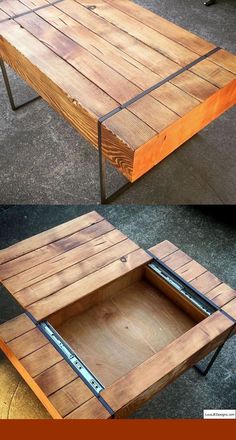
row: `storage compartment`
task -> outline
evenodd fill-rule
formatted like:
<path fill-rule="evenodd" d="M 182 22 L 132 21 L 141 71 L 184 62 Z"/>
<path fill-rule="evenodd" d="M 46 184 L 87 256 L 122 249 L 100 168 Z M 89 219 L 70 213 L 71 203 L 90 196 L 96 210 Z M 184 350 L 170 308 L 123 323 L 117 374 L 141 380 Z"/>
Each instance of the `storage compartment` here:
<path fill-rule="evenodd" d="M 106 387 L 146 360 L 194 326 L 198 320 L 194 312 L 194 306 L 188 305 L 188 313 L 184 308 L 184 299 L 182 308 L 181 302 L 177 304 L 167 296 L 163 284 L 157 275 L 145 265 L 134 274 L 130 273 L 114 282 L 100 291 L 96 291 L 91 294 L 89 302 L 84 305 L 78 301 L 68 315 L 68 310 L 62 310 L 52 320 L 49 316 L 49 321 L 64 339 Z M 177 295 L 173 289 L 173 295 Z"/>

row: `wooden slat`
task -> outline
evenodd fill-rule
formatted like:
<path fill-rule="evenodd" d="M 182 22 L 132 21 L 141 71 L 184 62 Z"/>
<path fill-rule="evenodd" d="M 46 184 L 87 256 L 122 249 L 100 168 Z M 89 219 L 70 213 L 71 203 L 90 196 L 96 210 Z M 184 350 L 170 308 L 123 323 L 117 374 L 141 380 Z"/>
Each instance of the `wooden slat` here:
<path fill-rule="evenodd" d="M 89 241 L 114 229 L 114 227 L 104 220 L 79 231 L 69 236 L 53 242 L 48 245 L 40 247 L 40 248 L 26 254 L 0 266 L 0 277 L 2 281 L 35 267 L 40 264 L 52 260 L 52 258 L 58 257 L 63 254 Z"/>
<path fill-rule="evenodd" d="M 48 396 L 55 392 L 64 386 L 69 383 L 77 377 L 76 373 L 72 369 L 66 362 L 67 361 L 63 360 L 50 368 L 46 370 L 42 373 L 35 377 L 35 381 L 41 389 L 42 389 L 46 396 Z"/>
<path fill-rule="evenodd" d="M 3 341 L 7 343 L 21 335 L 35 328 L 35 326 L 31 320 L 24 314 L 21 315 L 16 317 L 0 325 L 0 337 Z"/>
<path fill-rule="evenodd" d="M 53 346 L 49 342 L 47 344 L 30 354 L 21 359 L 22 364 L 26 369 L 32 377 L 34 377 L 40 374 L 44 371 L 61 361 L 62 357 Z"/>
<path fill-rule="evenodd" d="M 69 236 L 85 228 L 102 220 L 102 217 L 94 211 L 79 217 L 67 222 L 22 241 L 18 243 L 12 245 L 6 249 L 0 251 L 0 264 L 2 265 L 8 261 L 13 260 L 21 256 L 61 239 Z"/>
<path fill-rule="evenodd" d="M 95 398 L 93 398 L 89 400 L 89 401 L 82 405 L 77 409 L 73 411 L 67 416 L 64 418 L 69 419 L 107 419 L 112 418 L 110 414 L 100 402 Z"/>
<path fill-rule="evenodd" d="M 8 343 L 8 347 L 12 350 L 18 359 L 20 359 L 26 356 L 42 347 L 47 344 L 47 340 L 43 334 L 36 328 L 34 328 L 28 332 L 16 338 Z"/>
<path fill-rule="evenodd" d="M 86 259 L 90 256 L 110 247 L 114 244 L 125 239 L 125 237 L 111 225 L 105 225 L 104 228 L 101 224 L 101 229 L 98 227 L 97 233 L 98 237 L 85 243 L 80 246 L 78 240 L 78 246 L 71 250 L 54 257 L 47 261 L 41 263 L 2 282 L 10 292 L 14 293 L 24 288 L 34 284 L 58 272 Z M 105 233 L 111 229 L 112 229 L 112 231 Z"/>
<path fill-rule="evenodd" d="M 155 255 L 157 257 L 161 259 L 173 253 L 179 249 L 172 243 L 167 240 L 164 241 L 150 248 L 149 251 Z"/>
<path fill-rule="evenodd" d="M 96 255 L 89 257 L 81 263 L 75 264 L 67 269 L 61 271 L 52 276 L 34 284 L 27 288 L 20 291 L 14 295 L 15 299 L 23 306 L 25 307 L 45 297 L 50 295 L 63 288 L 87 276 L 93 272 L 106 266 L 119 258 L 121 258 L 130 252 L 138 248 L 139 247 L 127 239 L 119 243 Z"/>
<path fill-rule="evenodd" d="M 49 396 L 49 399 L 53 405 L 58 410 L 60 414 L 64 417 L 79 407 L 84 403 L 93 397 L 92 393 L 86 385 L 78 378 L 68 384 L 64 386 Z"/>
<path fill-rule="evenodd" d="M 236 291 L 229 286 L 226 286 L 228 285 L 222 283 L 207 293 L 208 298 L 212 300 L 214 302 L 219 306 L 221 307 L 229 302 L 235 298 L 236 298 Z"/>
<path fill-rule="evenodd" d="M 199 55 L 203 55 L 213 49 L 214 45 L 210 43 L 196 35 L 182 28 L 150 11 L 149 10 L 139 6 L 132 1 L 122 0 L 103 0 L 107 3 L 131 16 L 135 18 L 142 23 L 155 30 L 159 29 L 158 32 L 173 40 Z"/>
<path fill-rule="evenodd" d="M 182 266 L 190 262 L 191 261 L 191 257 L 190 257 L 180 250 L 179 250 L 166 257 L 162 258 L 163 262 L 173 269 L 171 270 L 176 270 Z"/>
<path fill-rule="evenodd" d="M 1 33 L 4 38 L 1 42 L 0 50 L 2 56 L 55 110 L 61 114 L 94 145 L 97 146 L 97 119 L 117 107 L 118 103 L 106 95 L 98 88 L 61 59 L 45 46 L 15 23 L 1 23 Z M 130 178 L 132 171 L 132 165 L 133 149 L 153 137 L 156 133 L 142 121 L 138 119 L 126 109 L 104 124 L 106 128 L 103 128 L 103 138 L 104 152 L 112 161 L 114 166 L 122 170 L 123 174 Z"/>

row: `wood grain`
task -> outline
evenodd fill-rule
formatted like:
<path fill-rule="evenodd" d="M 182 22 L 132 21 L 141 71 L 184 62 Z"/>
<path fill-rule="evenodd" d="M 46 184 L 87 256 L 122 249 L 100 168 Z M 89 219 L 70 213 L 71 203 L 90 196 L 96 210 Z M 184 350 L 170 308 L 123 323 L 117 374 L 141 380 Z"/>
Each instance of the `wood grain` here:
<path fill-rule="evenodd" d="M 149 255 L 112 227 L 110 231 L 104 234 L 104 220 L 94 214 L 82 218 L 82 223 L 77 220 L 45 232 L 3 251 L 1 270 L 22 277 L 29 271 L 38 275 L 40 266 L 45 270 L 46 278 L 36 283 L 31 299 L 37 300 L 28 307 L 39 319 L 47 316 L 60 333 L 107 387 L 101 394 L 115 412 L 115 417 L 125 417 L 139 407 L 225 340 L 234 323 L 219 311 L 208 317 L 196 313 L 191 305 L 184 307 L 183 302 L 176 300 L 176 295 L 171 297 L 153 272 L 145 266 L 152 260 Z M 61 356 L 25 314 L 0 326 L 0 347 L 49 412 L 53 418 L 80 419 L 92 418 L 107 419 L 111 416 Z M 170 242 L 165 241 L 149 249 L 162 261 L 223 308 L 232 317 L 236 318 L 236 292 Z M 100 238 L 110 234 L 111 240 L 109 246 L 99 252 L 94 251 L 81 262 L 75 263 L 73 259 L 78 248 L 88 247 L 100 237 L 94 238 L 95 229 L 101 230 Z M 37 288 L 44 286 L 46 297 L 37 298 Z M 46 282 L 51 279 L 56 292 L 46 291 Z M 56 273 L 50 275 L 50 260 L 55 262 Z M 19 292 L 30 296 L 30 286 Z M 43 249 L 45 249 L 45 262 L 43 258 Z M 65 274 L 57 279 L 58 273 Z M 72 252 L 73 258 L 67 261 Z M 92 218 L 95 223 L 89 224 Z"/>
<path fill-rule="evenodd" d="M 0 7 L 0 13 L 3 18 L 26 12 L 43 5 L 48 7 L 0 24 L 0 56 L 59 113 L 96 148 L 98 144 L 98 119 L 161 80 L 213 49 L 214 45 L 130 1 L 112 0 L 67 0 L 51 6 L 48 0 L 2 0 Z M 121 111 L 104 122 L 102 131 L 103 149 L 104 154 L 132 183 L 136 180 L 233 105 L 236 101 L 236 57 L 223 49 L 211 56 Z"/>

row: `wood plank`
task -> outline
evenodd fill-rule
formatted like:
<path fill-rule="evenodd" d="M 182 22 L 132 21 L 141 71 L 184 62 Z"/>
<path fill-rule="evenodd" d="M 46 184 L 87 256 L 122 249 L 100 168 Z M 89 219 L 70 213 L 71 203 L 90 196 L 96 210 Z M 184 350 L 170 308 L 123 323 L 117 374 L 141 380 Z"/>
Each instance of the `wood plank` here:
<path fill-rule="evenodd" d="M 14 295 L 15 299 L 23 306 L 26 307 L 42 298 L 50 295 L 83 278 L 120 258 L 124 257 L 128 253 L 133 251 L 139 247 L 127 239 L 119 243 L 96 255 L 89 257 L 81 263 L 75 264 L 69 268 L 61 271 L 52 276 L 34 284 L 27 288 L 20 291 Z"/>
<path fill-rule="evenodd" d="M 34 377 L 40 374 L 44 371 L 61 361 L 62 357 L 56 349 L 49 343 L 48 343 L 32 353 L 21 359 L 21 363 L 26 369 L 32 377 Z"/>
<path fill-rule="evenodd" d="M 71 235 L 91 225 L 104 219 L 97 213 L 94 211 L 79 217 L 67 222 L 53 228 L 40 233 L 36 235 L 26 239 L 18 243 L 12 245 L 5 249 L 0 251 L 0 264 L 2 265 L 8 261 L 13 260 L 21 256 L 54 242 Z"/>
<path fill-rule="evenodd" d="M 174 244 L 167 240 L 164 241 L 150 248 L 149 251 L 154 254 L 154 255 L 160 259 L 161 259 L 173 253 L 179 249 L 174 245 Z"/>
<path fill-rule="evenodd" d="M 111 225 L 105 225 L 105 228 L 98 228 L 97 233 L 98 237 L 81 245 L 79 245 L 71 250 L 54 257 L 49 260 L 22 272 L 2 282 L 8 290 L 12 293 L 18 292 L 20 290 L 34 284 L 71 266 L 86 259 L 90 256 L 110 247 L 114 244 L 125 239 L 125 237 Z M 109 231 L 111 228 L 112 230 L 106 233 L 105 230 Z"/>
<path fill-rule="evenodd" d="M 219 306 L 221 307 L 226 304 L 230 301 L 236 298 L 236 291 L 229 286 L 223 283 L 222 282 L 221 284 L 211 290 L 207 293 L 207 297 L 210 299 Z"/>
<path fill-rule="evenodd" d="M 191 257 L 190 257 L 180 250 L 177 250 L 177 251 L 166 257 L 162 258 L 162 261 L 169 266 L 172 270 L 176 270 L 183 266 L 191 261 Z"/>
<path fill-rule="evenodd" d="M 196 35 L 173 23 L 147 9 L 136 4 L 132 1 L 114 0 L 103 0 L 107 3 L 133 17 L 138 21 L 159 32 L 174 41 L 180 44 L 199 55 L 203 55 L 213 49 L 214 45 Z"/>
<path fill-rule="evenodd" d="M 195 60 L 198 56 L 198 55 L 156 31 L 139 22 L 132 17 L 115 8 L 110 4 L 105 3 L 100 0 L 95 0 L 92 4 L 96 7 L 91 11 L 110 22 L 118 28 L 120 28 L 142 42 L 161 53 L 168 58 L 182 65 L 185 65 Z M 86 6 L 91 6 L 92 0 L 76 0 L 77 2 Z"/>
<path fill-rule="evenodd" d="M 211 273 L 208 271 L 197 277 L 193 280 L 191 282 L 192 285 L 199 290 L 204 294 L 206 294 L 210 291 L 217 286 L 221 284 L 221 282 L 216 276 Z"/>
<path fill-rule="evenodd" d="M 16 317 L 0 325 L 0 337 L 4 342 L 8 343 L 12 340 L 25 333 L 35 328 L 35 326 L 31 320 L 24 314 L 21 315 Z"/>
<path fill-rule="evenodd" d="M 35 381 L 41 389 L 42 389 L 46 396 L 49 396 L 76 378 L 77 378 L 77 375 L 67 363 L 63 360 L 63 361 L 59 362 L 45 371 L 34 378 Z"/>
<path fill-rule="evenodd" d="M 224 340 L 226 336 L 232 328 L 233 323 L 220 312 L 216 312 L 170 344 L 158 353 L 133 370 L 125 376 L 103 391 L 102 395 L 115 412 L 117 417 L 126 417 L 126 416 L 155 395 L 159 391 L 211 351 Z"/>
<path fill-rule="evenodd" d="M 92 398 L 93 396 L 92 392 L 89 389 L 82 381 L 79 377 L 74 380 L 49 396 L 49 399 L 53 405 L 63 417 L 67 416 L 70 413 Z"/>
<path fill-rule="evenodd" d="M 112 418 L 110 414 L 105 408 L 98 400 L 97 398 L 92 398 L 87 402 L 79 407 L 79 408 L 75 410 L 65 417 L 65 419 L 107 419 Z"/>
<path fill-rule="evenodd" d="M 177 273 L 188 282 L 190 282 L 195 278 L 201 275 L 207 271 L 204 267 L 197 262 L 193 260 L 190 261 L 190 262 L 181 267 L 176 270 Z"/>
<path fill-rule="evenodd" d="M 100 235 L 102 235 L 114 229 L 114 227 L 103 219 L 101 222 L 96 223 L 91 226 L 84 228 L 78 232 L 59 240 L 54 241 L 48 245 L 42 247 L 15 259 L 0 266 L 0 277 L 2 281 L 33 268 L 42 263 L 49 261 L 53 258 L 57 257 L 79 246 L 92 240 Z"/>
<path fill-rule="evenodd" d="M 65 288 L 60 290 L 54 294 L 39 301 L 31 305 L 27 308 L 38 321 L 53 314 L 57 311 L 70 305 L 87 296 L 96 290 L 110 283 L 114 280 L 141 266 L 150 260 L 149 256 L 143 250 L 139 249 L 127 255 L 126 259 L 122 261 L 118 260 L 92 274 L 91 274 L 79 281 Z"/>
<path fill-rule="evenodd" d="M 217 64 L 218 65 L 223 67 L 233 73 L 236 74 L 236 57 L 235 55 L 224 50 L 222 50 L 220 51 L 212 55 L 211 54 L 210 60 Z"/>
<path fill-rule="evenodd" d="M 8 343 L 8 347 L 13 351 L 15 355 L 19 360 L 24 357 L 37 350 L 47 344 L 48 342 L 44 335 L 36 328 L 35 328 L 23 334 L 24 335 L 19 336 Z"/>

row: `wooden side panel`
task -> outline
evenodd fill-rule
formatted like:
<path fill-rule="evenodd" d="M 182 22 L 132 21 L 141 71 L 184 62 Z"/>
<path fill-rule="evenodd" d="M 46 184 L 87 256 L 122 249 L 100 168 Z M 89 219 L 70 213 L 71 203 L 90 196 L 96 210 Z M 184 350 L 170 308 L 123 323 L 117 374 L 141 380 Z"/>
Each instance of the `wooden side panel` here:
<path fill-rule="evenodd" d="M 136 150 L 135 153 L 132 181 L 136 180 L 174 151 L 185 142 L 192 137 L 236 103 L 236 80 L 233 80 L 231 83 L 218 91 L 212 96 L 196 107 L 182 118 L 165 130 L 158 136 Z"/>

